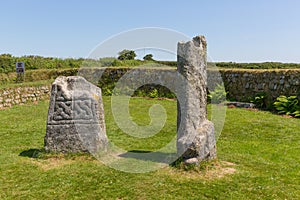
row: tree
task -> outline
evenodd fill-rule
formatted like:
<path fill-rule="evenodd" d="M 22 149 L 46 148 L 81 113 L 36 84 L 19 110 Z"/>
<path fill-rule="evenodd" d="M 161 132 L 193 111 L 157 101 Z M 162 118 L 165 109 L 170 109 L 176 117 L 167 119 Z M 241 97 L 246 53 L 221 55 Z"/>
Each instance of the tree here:
<path fill-rule="evenodd" d="M 148 54 L 146 55 L 142 58 L 146 61 L 153 61 L 154 59 L 153 60 L 153 55 L 152 54 Z"/>
<path fill-rule="evenodd" d="M 127 49 L 124 50 L 120 52 L 119 51 L 119 55 L 118 59 L 121 60 L 134 60 L 136 56 L 135 52 L 132 50 L 125 50 Z"/>

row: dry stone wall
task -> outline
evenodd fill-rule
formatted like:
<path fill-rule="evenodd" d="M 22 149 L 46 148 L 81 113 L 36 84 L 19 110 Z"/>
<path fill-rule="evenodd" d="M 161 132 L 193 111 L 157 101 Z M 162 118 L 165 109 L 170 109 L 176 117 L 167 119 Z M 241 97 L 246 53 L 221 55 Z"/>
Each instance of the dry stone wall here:
<path fill-rule="evenodd" d="M 238 101 L 248 101 L 256 95 L 260 93 L 266 93 L 270 102 L 275 100 L 278 96 L 283 95 L 289 96 L 294 95 L 298 96 L 300 99 L 300 69 L 283 70 L 253 70 L 231 69 L 221 69 L 218 71 L 208 69 L 208 84 L 215 85 L 223 81 L 229 98 Z M 26 87 L 20 87 L 0 89 L 0 109 L 11 106 L 44 99 L 49 99 L 50 91 L 50 85 L 46 86 Z M 83 76 L 88 80 L 101 87 L 104 92 L 108 89 L 113 90 L 115 83 L 132 68 L 108 68 L 106 69 L 85 69 L 80 71 Z M 164 68 L 162 69 L 156 68 L 154 69 L 144 69 L 146 74 L 151 72 L 153 70 L 166 70 L 176 73 L 176 68 Z M 69 75 L 77 75 L 77 70 L 74 74 L 70 73 Z M 161 91 L 165 91 L 165 89 L 161 89 Z M 219 72 L 221 76 L 218 75 Z"/>
<path fill-rule="evenodd" d="M 50 84 L 49 86 L 45 85 L 47 86 L 40 86 L 22 87 L 10 88 L 0 89 L 0 109 L 8 108 L 13 106 L 16 105 L 20 105 L 31 102 L 35 102 L 40 100 L 49 99 L 50 91 Z"/>
<path fill-rule="evenodd" d="M 208 86 L 213 87 L 220 83 L 224 82 L 225 88 L 228 93 L 228 98 L 239 101 L 248 101 L 260 93 L 266 93 L 268 100 L 273 101 L 280 95 L 284 95 L 288 96 L 295 95 L 300 97 L 300 69 L 294 69 L 286 70 L 288 69 L 266 70 L 254 70 L 232 69 L 221 69 L 217 70 L 213 69 L 208 69 Z M 87 79 L 95 84 L 98 84 L 104 92 L 107 89 L 112 90 L 114 86 L 113 82 L 116 82 L 126 73 L 132 69 L 129 68 L 109 68 L 104 69 L 85 70 L 81 71 Z M 176 69 L 174 68 L 157 68 L 155 69 L 140 69 L 145 71 L 145 75 L 153 70 L 159 70 L 163 71 L 168 70 L 175 73 Z M 102 79 L 98 78 L 102 76 Z M 162 88 L 160 91 L 164 91 Z"/>
<path fill-rule="evenodd" d="M 239 101 L 247 101 L 252 98 L 261 93 L 265 93 L 265 95 L 271 103 L 273 101 L 279 96 L 282 95 L 290 96 L 294 95 L 300 97 L 300 69 L 288 70 L 242 70 L 238 69 L 232 70 L 227 69 L 225 70 L 223 69 L 219 71 L 222 77 L 229 98 Z M 208 82 L 216 85 L 222 81 L 220 77 L 221 76 L 217 76 L 218 71 L 210 71 L 208 78 Z"/>

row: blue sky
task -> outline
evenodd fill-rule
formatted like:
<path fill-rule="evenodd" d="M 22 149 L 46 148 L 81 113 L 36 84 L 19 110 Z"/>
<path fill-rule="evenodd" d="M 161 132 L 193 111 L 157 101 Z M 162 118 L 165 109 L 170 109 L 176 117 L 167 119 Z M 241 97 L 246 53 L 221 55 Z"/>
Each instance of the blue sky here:
<path fill-rule="evenodd" d="M 250 1 L 234 0 L 154 0 L 150 1 L 140 0 L 107 0 L 103 1 L 89 0 L 2 0 L 1 4 L 0 19 L 1 23 L 0 36 L 0 54 L 9 53 L 17 56 L 24 55 L 36 55 L 60 57 L 87 57 L 96 46 L 111 36 L 127 30 L 145 27 L 155 27 L 166 28 L 181 32 L 191 38 L 196 35 L 205 35 L 208 42 L 208 53 L 213 61 L 254 62 L 275 61 L 300 63 L 300 0 L 254 0 Z"/>

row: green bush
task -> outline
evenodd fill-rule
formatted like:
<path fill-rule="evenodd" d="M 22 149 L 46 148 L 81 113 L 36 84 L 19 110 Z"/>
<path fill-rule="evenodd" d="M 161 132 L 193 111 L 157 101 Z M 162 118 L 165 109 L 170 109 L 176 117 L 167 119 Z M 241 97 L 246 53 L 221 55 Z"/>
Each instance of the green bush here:
<path fill-rule="evenodd" d="M 134 51 L 130 50 L 125 50 L 121 52 L 118 60 L 122 62 L 117 62 L 117 58 L 110 57 L 97 59 L 71 58 L 61 59 L 63 58 L 44 57 L 33 55 L 17 57 L 13 56 L 10 54 L 0 54 L 0 73 L 7 73 L 15 71 L 15 62 L 25 62 L 25 66 L 26 70 L 43 69 L 51 69 L 74 68 L 78 68 L 83 66 L 88 67 L 97 67 L 120 66 L 136 66 L 150 62 L 168 66 L 177 67 L 177 61 L 154 61 L 151 53 L 144 57 L 145 61 L 135 60 L 134 59 L 136 56 Z M 214 63 L 208 62 L 208 66 L 216 66 L 220 68 L 224 68 L 251 69 L 300 69 L 300 64 L 290 63 L 269 62 L 261 63 L 245 63 L 223 62 Z M 125 62 L 130 61 L 132 62 Z"/>
<path fill-rule="evenodd" d="M 128 50 L 124 49 L 123 51 L 119 52 L 119 56 L 118 59 L 121 60 L 134 60 L 136 56 L 136 53 L 132 50 Z"/>
<path fill-rule="evenodd" d="M 287 63 L 273 62 L 255 63 L 244 63 L 226 62 L 219 62 L 217 63 L 212 63 L 214 64 L 218 67 L 221 68 L 227 68 L 246 69 L 300 69 L 300 64 L 292 63 Z M 212 64 L 211 63 L 207 63 L 210 64 Z"/>
<path fill-rule="evenodd" d="M 18 62 L 24 62 L 25 64 L 26 72 L 27 70 L 46 69 L 53 69 L 72 68 L 79 68 L 84 60 L 84 59 L 81 58 L 77 59 L 70 58 L 64 59 L 47 57 L 35 56 L 31 55 L 29 56 L 15 57 L 9 54 L 3 54 L 1 55 L 0 56 L 0 73 L 4 73 L 15 72 L 15 63 Z"/>
<path fill-rule="evenodd" d="M 162 65 L 166 65 L 172 67 L 177 67 L 177 62 L 175 61 L 158 61 L 156 60 L 155 62 Z"/>
<path fill-rule="evenodd" d="M 264 93 L 260 93 L 255 96 L 250 102 L 255 104 L 256 108 L 264 109 L 267 108 L 266 97 L 266 93 L 262 92 Z"/>
<path fill-rule="evenodd" d="M 32 82 L 46 80 L 52 80 L 58 77 L 59 76 L 75 76 L 78 74 L 78 70 L 77 68 L 74 68 L 70 69 L 53 69 L 49 70 L 44 69 L 34 70 L 30 70 L 26 71 L 25 76 L 25 82 Z M 0 84 L 5 85 L 3 84 L 8 84 L 15 83 L 17 75 L 13 72 L 9 73 L 0 73 Z"/>
<path fill-rule="evenodd" d="M 157 98 L 159 96 L 158 91 L 155 87 L 149 94 L 149 97 L 152 98 Z"/>
<path fill-rule="evenodd" d="M 142 58 L 146 61 L 154 61 L 153 56 L 152 54 L 148 54 L 146 55 Z"/>
<path fill-rule="evenodd" d="M 226 93 L 224 85 L 220 84 L 218 84 L 213 91 L 209 91 L 208 98 L 209 101 L 214 104 L 218 104 L 226 101 L 227 91 Z"/>
<path fill-rule="evenodd" d="M 116 67 L 135 67 L 141 65 L 146 64 L 146 62 L 138 60 L 116 60 L 118 59 L 114 60 L 111 64 L 111 66 Z"/>
<path fill-rule="evenodd" d="M 294 117 L 300 117 L 300 108 L 299 108 L 293 113 Z"/>
<path fill-rule="evenodd" d="M 103 88 L 102 90 L 102 94 L 105 96 L 111 96 L 112 95 L 112 91 L 108 88 Z"/>
<path fill-rule="evenodd" d="M 283 114 L 298 117 L 300 117 L 300 106 L 299 101 L 297 97 L 298 96 L 292 96 L 288 97 L 284 96 L 280 96 L 279 98 L 278 96 L 276 103 L 275 101 L 274 105 L 279 114 Z"/>
<path fill-rule="evenodd" d="M 105 58 L 101 58 L 100 57 L 99 62 L 102 68 L 103 67 L 107 67 L 112 66 L 112 64 L 116 59 L 113 57 L 103 57 Z"/>

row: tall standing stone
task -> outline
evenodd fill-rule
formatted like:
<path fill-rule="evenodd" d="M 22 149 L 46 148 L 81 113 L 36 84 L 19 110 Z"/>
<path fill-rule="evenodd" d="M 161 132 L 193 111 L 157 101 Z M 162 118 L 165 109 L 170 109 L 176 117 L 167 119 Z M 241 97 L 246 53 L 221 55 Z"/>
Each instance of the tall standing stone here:
<path fill-rule="evenodd" d="M 80 152 L 98 153 L 106 150 L 108 144 L 108 140 L 106 134 L 106 130 L 104 116 L 104 111 L 102 99 L 101 89 L 86 81 L 83 77 L 75 76 L 69 77 L 58 77 L 55 81 L 52 86 L 50 103 L 48 115 L 46 137 L 45 135 L 44 143 L 46 151 L 59 152 L 65 153 L 69 152 L 73 153 Z"/>
<path fill-rule="evenodd" d="M 212 122 L 208 121 L 207 116 L 207 48 L 207 44 L 204 36 L 197 36 L 191 41 L 184 43 L 178 43 L 178 72 L 186 79 L 188 84 L 184 85 L 180 90 L 181 99 L 185 100 L 179 103 L 178 101 L 177 132 L 177 145 L 178 153 L 182 155 L 183 160 L 187 162 L 207 160 L 216 158 L 216 142 L 214 132 L 214 126 Z"/>

